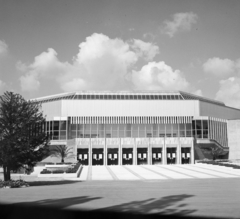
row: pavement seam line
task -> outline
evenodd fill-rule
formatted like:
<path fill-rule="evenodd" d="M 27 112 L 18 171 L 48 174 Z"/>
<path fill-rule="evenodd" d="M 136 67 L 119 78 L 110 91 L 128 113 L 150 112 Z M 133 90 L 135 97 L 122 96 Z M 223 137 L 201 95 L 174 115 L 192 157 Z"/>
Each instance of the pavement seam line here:
<path fill-rule="evenodd" d="M 141 166 L 142 168 L 147 169 L 147 170 L 159 175 L 168 179 L 174 179 L 174 178 L 167 176 L 154 170 L 152 170 L 144 166 Z"/>
<path fill-rule="evenodd" d="M 177 166 L 177 168 L 183 169 L 194 172 L 198 172 L 199 173 L 208 175 L 216 177 L 221 178 L 221 176 L 209 173 L 207 173 L 203 171 L 199 170 L 201 171 L 197 170 L 193 170 L 189 168 L 180 166 Z"/>
<path fill-rule="evenodd" d="M 113 172 L 109 166 L 106 166 L 106 168 L 111 176 L 114 180 L 119 180 L 115 173 Z"/>
<path fill-rule="evenodd" d="M 88 171 L 87 180 L 92 180 L 92 166 L 88 166 Z"/>
<path fill-rule="evenodd" d="M 142 180 L 146 180 L 146 179 L 138 174 L 132 170 L 125 166 L 123 166 L 123 167 L 137 177 Z"/>
<path fill-rule="evenodd" d="M 185 173 L 181 173 L 175 170 L 171 170 L 167 168 L 161 166 L 157 166 L 158 168 L 162 168 L 171 172 L 171 171 L 177 173 L 181 175 L 181 174 L 192 178 L 199 178 L 199 179 L 202 177 L 198 177 L 190 175 Z M 174 179 L 175 179 L 175 178 L 174 177 Z"/>
<path fill-rule="evenodd" d="M 223 172 L 219 170 L 211 169 L 205 167 L 197 166 L 198 167 L 202 169 L 210 170 L 224 174 L 226 174 L 240 177 L 240 175 L 233 173 L 229 173 Z"/>

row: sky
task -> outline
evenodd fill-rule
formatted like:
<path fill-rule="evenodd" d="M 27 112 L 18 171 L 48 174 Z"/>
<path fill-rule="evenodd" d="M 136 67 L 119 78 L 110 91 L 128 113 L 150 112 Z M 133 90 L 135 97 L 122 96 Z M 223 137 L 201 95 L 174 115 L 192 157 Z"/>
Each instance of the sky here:
<path fill-rule="evenodd" d="M 24 98 L 28 99 L 68 92 L 85 90 L 90 91 L 112 90 L 116 91 L 159 90 L 179 90 L 221 101 L 232 107 L 240 108 L 240 0 L 234 0 L 174 0 L 86 0 L 0 0 L 0 95 L 7 91 L 11 91 L 21 94 Z"/>

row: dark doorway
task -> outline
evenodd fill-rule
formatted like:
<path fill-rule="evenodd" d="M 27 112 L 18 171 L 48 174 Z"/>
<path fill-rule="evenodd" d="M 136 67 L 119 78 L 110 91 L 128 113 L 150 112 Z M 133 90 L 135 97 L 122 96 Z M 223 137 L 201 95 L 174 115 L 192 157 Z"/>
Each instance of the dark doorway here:
<path fill-rule="evenodd" d="M 176 150 L 178 149 L 174 148 L 167 148 L 167 164 L 176 164 L 176 159 L 177 155 Z"/>
<path fill-rule="evenodd" d="M 190 149 L 192 148 L 181 148 L 181 158 L 182 164 L 190 164 L 191 155 L 190 151 L 192 151 Z"/>
<path fill-rule="evenodd" d="M 92 163 L 93 167 L 95 165 L 103 165 L 104 157 L 104 152 L 103 148 L 93 148 L 92 151 Z"/>
<path fill-rule="evenodd" d="M 146 165 L 148 161 L 147 156 L 148 158 L 148 149 L 146 148 L 137 148 L 137 165 L 144 165 L 144 164 Z"/>
<path fill-rule="evenodd" d="M 133 163 L 133 148 L 123 148 L 122 151 L 122 165 L 132 165 Z"/>
<path fill-rule="evenodd" d="M 77 149 L 77 160 L 83 165 L 89 165 L 89 158 L 88 151 L 90 151 L 86 148 L 87 149 Z"/>
<path fill-rule="evenodd" d="M 108 148 L 110 149 L 106 149 L 108 150 L 107 159 L 107 165 L 118 165 L 118 149 L 116 148 Z"/>
<path fill-rule="evenodd" d="M 152 164 L 155 165 L 162 164 L 162 148 L 152 148 Z"/>

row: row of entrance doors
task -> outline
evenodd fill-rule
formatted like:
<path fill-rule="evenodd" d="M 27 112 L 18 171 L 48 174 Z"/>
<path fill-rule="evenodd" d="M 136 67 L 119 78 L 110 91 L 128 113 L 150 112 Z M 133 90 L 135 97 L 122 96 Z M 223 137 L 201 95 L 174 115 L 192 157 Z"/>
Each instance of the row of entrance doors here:
<path fill-rule="evenodd" d="M 104 165 L 104 150 L 101 148 L 96 148 L 92 149 L 92 165 Z M 108 149 L 107 156 L 107 165 L 117 165 L 119 164 L 119 156 L 118 149 L 116 148 L 110 148 L 112 149 Z M 122 151 L 122 156 L 120 159 L 122 159 L 122 165 L 133 165 L 133 149 L 131 148 L 123 148 Z M 148 149 L 146 148 L 138 148 L 137 151 L 137 165 L 141 165 L 148 164 Z M 152 159 L 152 163 L 153 165 L 162 164 L 162 149 L 160 148 L 152 148 L 152 157 L 149 159 Z M 77 150 L 78 156 L 78 160 L 84 165 L 89 165 L 89 153 L 88 149 L 79 149 Z M 167 148 L 166 158 L 167 164 L 176 164 L 177 153 L 177 149 L 175 148 Z M 190 148 L 181 148 L 181 158 L 182 164 L 190 164 L 191 160 Z"/>

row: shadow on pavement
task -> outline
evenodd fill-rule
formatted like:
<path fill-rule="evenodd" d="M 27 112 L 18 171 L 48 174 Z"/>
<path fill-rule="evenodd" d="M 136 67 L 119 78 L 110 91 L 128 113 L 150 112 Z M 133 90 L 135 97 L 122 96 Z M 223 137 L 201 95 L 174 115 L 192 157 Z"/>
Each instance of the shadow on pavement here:
<path fill-rule="evenodd" d="M 80 204 L 98 199 L 101 199 L 101 197 L 93 197 L 85 196 L 82 196 L 78 197 L 74 197 L 59 199 L 48 199 L 36 201 L 26 202 L 15 203 L 17 204 L 16 205 L 23 206 L 37 206 L 52 207 L 56 209 L 61 209 L 74 205 Z M 15 205 L 15 204 L 11 204 L 14 205 Z"/>
<path fill-rule="evenodd" d="M 166 196 L 159 199 L 155 199 L 153 198 L 141 201 L 136 201 L 122 204 L 105 208 L 99 209 L 102 210 L 106 211 L 127 212 L 136 212 L 142 214 L 161 214 L 181 215 L 181 216 L 190 214 L 198 210 L 191 209 L 187 209 L 187 204 L 182 203 L 178 203 L 180 202 L 185 200 L 185 199 L 193 197 L 193 195 L 181 194 L 183 195 L 178 195 Z"/>
<path fill-rule="evenodd" d="M 80 182 L 82 181 L 76 181 L 60 180 L 58 181 L 28 181 L 28 184 L 31 186 L 39 186 L 54 185 L 58 185 L 71 184 Z"/>

